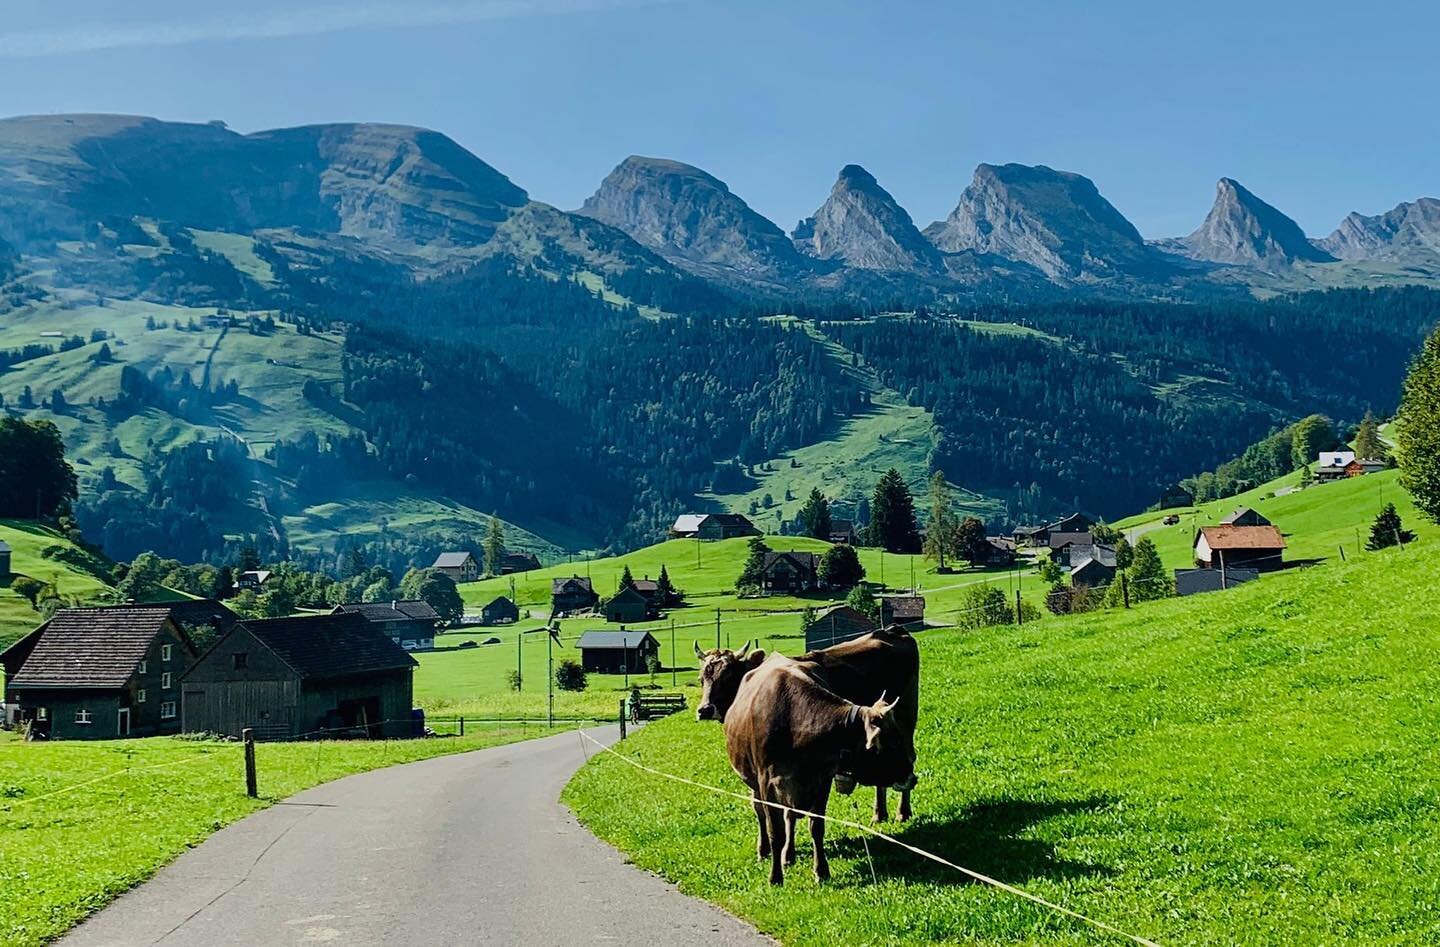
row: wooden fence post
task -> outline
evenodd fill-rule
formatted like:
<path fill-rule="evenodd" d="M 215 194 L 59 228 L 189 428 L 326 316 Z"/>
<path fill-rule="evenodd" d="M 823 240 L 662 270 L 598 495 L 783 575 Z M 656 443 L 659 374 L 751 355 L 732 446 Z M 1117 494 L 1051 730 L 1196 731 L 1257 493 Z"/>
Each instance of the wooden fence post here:
<path fill-rule="evenodd" d="M 242 738 L 244 750 L 245 774 L 247 796 L 254 798 L 258 797 L 254 736 L 253 729 L 245 727 L 242 731 Z"/>
<path fill-rule="evenodd" d="M 624 740 L 627 735 L 626 704 L 626 700 L 622 698 L 619 702 L 619 719 L 620 739 Z"/>
<path fill-rule="evenodd" d="M 1021 591 L 1017 588 L 1015 592 L 1015 601 L 1016 621 L 1017 625 L 1023 625 L 1023 613 L 1021 599 Z"/>
<path fill-rule="evenodd" d="M 465 733 L 465 718 L 461 715 L 458 720 L 458 724 L 459 736 L 463 737 Z"/>
<path fill-rule="evenodd" d="M 1124 608 L 1130 609 L 1130 597 L 1128 585 L 1128 578 L 1125 572 L 1121 571 L 1120 575 Z"/>

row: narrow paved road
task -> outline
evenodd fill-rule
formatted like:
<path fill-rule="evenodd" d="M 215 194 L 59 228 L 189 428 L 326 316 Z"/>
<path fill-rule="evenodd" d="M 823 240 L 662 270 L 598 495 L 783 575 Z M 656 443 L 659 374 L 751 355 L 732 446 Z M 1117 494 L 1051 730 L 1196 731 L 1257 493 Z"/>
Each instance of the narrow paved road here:
<path fill-rule="evenodd" d="M 557 801 L 562 786 L 583 761 L 580 737 L 573 733 L 379 770 L 316 787 L 226 828 L 76 929 L 63 943 L 71 945 L 190 944 L 495 944 L 540 945 L 605 943 L 747 945 L 772 943 L 751 927 L 626 863 L 617 852 L 596 839 Z"/>

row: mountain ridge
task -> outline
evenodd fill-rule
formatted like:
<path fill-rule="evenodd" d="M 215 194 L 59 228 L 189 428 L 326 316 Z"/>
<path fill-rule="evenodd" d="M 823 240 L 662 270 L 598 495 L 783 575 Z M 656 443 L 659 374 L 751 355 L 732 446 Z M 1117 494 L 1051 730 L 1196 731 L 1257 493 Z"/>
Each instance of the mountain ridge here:
<path fill-rule="evenodd" d="M 1311 242 L 1296 222 L 1231 178 L 1221 177 L 1216 186 L 1216 198 L 1205 220 L 1195 232 L 1172 242 L 1180 251 L 1191 258 L 1214 263 L 1252 266 L 1265 269 L 1301 262 L 1333 262 L 1335 258 Z"/>

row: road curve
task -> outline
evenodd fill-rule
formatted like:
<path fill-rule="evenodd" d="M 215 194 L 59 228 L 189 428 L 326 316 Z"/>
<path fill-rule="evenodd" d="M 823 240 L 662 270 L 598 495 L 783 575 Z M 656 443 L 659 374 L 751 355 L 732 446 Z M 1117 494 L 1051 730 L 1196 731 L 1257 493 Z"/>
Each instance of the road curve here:
<path fill-rule="evenodd" d="M 581 738 L 571 733 L 354 775 L 301 793 L 217 833 L 74 930 L 64 945 L 195 944 L 506 944 L 541 945 L 628 942 L 658 944 L 752 945 L 773 943 L 748 925 L 633 866 L 593 836 L 557 800 L 563 785 L 583 761 Z M 614 728 L 606 728 L 596 739 L 614 740 Z"/>

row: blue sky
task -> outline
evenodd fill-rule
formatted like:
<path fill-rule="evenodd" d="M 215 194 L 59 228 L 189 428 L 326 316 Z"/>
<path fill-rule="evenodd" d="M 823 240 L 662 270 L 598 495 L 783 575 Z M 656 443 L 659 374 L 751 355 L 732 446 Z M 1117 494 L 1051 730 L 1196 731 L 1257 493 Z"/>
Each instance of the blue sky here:
<path fill-rule="evenodd" d="M 1228 2 L 956 3 L 679 0 L 255 0 L 224 6 L 172 0 L 7 0 L 0 32 L 0 115 L 108 110 L 196 121 L 221 118 L 240 131 L 328 121 L 371 120 L 424 125 L 451 135 L 540 199 L 568 209 L 577 206 L 614 164 L 630 153 L 671 157 L 702 166 L 787 230 L 822 201 L 843 163 L 862 163 L 904 204 L 921 226 L 949 212 L 980 161 L 1038 163 L 1085 173 L 1149 237 L 1185 234 L 1201 222 L 1218 176 L 1232 176 L 1321 236 L 1351 210 L 1377 214 L 1403 200 L 1440 195 L 1440 127 L 1434 120 L 1440 61 L 1434 50 L 1440 6 L 1432 3 Z"/>

